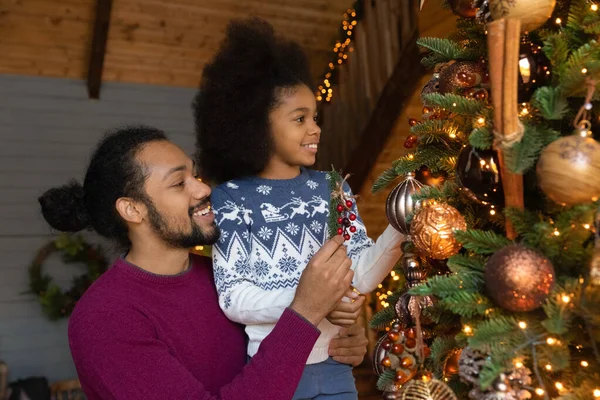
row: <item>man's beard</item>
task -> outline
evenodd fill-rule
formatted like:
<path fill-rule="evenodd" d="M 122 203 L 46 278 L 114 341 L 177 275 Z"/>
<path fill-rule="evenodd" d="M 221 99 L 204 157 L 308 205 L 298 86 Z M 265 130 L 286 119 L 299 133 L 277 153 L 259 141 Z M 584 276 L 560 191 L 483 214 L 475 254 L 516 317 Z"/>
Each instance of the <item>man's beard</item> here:
<path fill-rule="evenodd" d="M 185 233 L 179 231 L 171 230 L 165 218 L 160 214 L 151 200 L 146 203 L 148 211 L 148 218 L 151 225 L 154 230 L 165 243 L 175 248 L 191 248 L 200 245 L 211 245 L 217 242 L 220 236 L 220 231 L 214 221 L 211 230 L 204 232 L 193 219 L 193 211 L 197 206 L 189 209 L 188 213 L 190 218 L 191 232 Z M 208 203 L 208 199 L 204 202 Z"/>

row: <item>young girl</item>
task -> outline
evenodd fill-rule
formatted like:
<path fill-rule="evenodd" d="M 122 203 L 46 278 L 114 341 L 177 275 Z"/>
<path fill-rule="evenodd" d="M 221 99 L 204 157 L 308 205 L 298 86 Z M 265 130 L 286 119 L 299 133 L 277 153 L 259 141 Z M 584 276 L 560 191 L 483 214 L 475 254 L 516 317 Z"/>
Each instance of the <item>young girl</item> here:
<path fill-rule="evenodd" d="M 220 305 L 229 319 L 245 325 L 249 339 L 248 355 L 252 357 L 291 301 L 303 270 L 311 258 L 327 239 L 328 206 L 331 194 L 326 173 L 307 169 L 314 164 L 322 132 L 317 124 L 317 107 L 306 56 L 298 45 L 275 35 L 272 27 L 261 19 L 232 22 L 214 60 L 205 67 L 199 91 L 194 103 L 199 153 L 198 157 L 203 177 L 219 185 L 212 193 L 212 203 L 221 231 L 221 239 L 213 248 L 214 274 Z M 321 335 L 310 356 L 303 376 L 295 395 L 295 399 L 357 399 L 351 367 L 334 361 L 328 355 L 329 342 L 338 334 L 340 327 L 326 320 L 318 326 Z M 375 244 L 369 237 L 354 204 L 351 212 L 358 217 L 353 223 L 356 230 L 345 244 L 355 272 L 353 286 L 361 293 L 371 292 L 385 278 L 401 255 L 400 244 L 405 237 L 389 226 Z M 346 184 L 345 191 L 350 194 L 350 189 Z"/>

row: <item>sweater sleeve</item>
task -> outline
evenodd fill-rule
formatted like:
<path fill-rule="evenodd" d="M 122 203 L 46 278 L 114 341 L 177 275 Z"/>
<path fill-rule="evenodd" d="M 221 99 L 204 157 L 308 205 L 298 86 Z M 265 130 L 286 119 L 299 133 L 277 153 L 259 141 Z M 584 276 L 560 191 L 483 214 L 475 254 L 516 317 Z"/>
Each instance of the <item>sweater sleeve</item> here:
<path fill-rule="evenodd" d="M 69 341 L 72 354 L 83 389 L 89 399 L 129 400 L 133 399 L 156 400 L 192 400 L 243 399 L 270 400 L 292 398 L 311 350 L 319 335 L 319 331 L 291 309 L 286 310 L 272 332 L 262 343 L 258 352 L 233 381 L 221 388 L 219 393 L 209 393 L 202 382 L 198 381 L 169 351 L 167 345 L 158 339 L 151 323 L 140 311 L 125 306 L 111 309 L 81 314 L 72 317 L 69 326 Z M 213 360 L 199 360 L 210 364 Z"/>
<path fill-rule="evenodd" d="M 362 293 L 368 293 L 375 289 L 385 278 L 391 271 L 402 254 L 400 245 L 406 238 L 406 236 L 397 231 L 389 224 L 386 229 L 375 242 L 368 237 L 366 228 L 355 204 L 352 211 L 357 216 L 356 225 L 357 231 L 353 234 L 348 247 L 348 256 L 353 260 L 353 268 L 355 273 L 353 282 L 353 286 Z M 348 194 L 353 195 L 350 188 L 347 184 L 344 189 Z"/>
<path fill-rule="evenodd" d="M 250 231 L 252 220 L 252 215 L 242 202 L 233 198 L 224 188 L 219 187 L 214 189 L 211 196 L 213 205 L 216 212 L 217 223 L 221 231 L 221 238 L 213 247 L 212 257 L 215 274 L 215 282 L 219 297 L 219 303 L 226 316 L 231 320 L 244 325 L 264 324 L 277 322 L 285 310 L 291 303 L 295 294 L 295 288 L 284 288 L 272 290 L 265 290 L 258 286 L 255 274 L 262 272 L 250 264 Z"/>

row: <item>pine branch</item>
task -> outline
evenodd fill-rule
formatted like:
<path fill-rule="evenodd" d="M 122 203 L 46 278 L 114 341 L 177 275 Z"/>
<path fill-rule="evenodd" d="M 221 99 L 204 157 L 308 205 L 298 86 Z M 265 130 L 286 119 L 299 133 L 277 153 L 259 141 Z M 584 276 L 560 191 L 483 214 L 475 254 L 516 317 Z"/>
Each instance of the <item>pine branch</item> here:
<path fill-rule="evenodd" d="M 477 291 L 483 285 L 483 276 L 475 274 L 467 273 L 468 274 L 436 275 L 428 278 L 424 283 L 409 290 L 409 293 L 418 296 L 434 295 L 440 297 L 444 297 L 453 295 L 460 291 L 466 292 L 467 291 Z"/>
<path fill-rule="evenodd" d="M 491 148 L 493 144 L 493 140 L 494 140 L 492 132 L 488 127 L 479 127 L 474 129 L 469 136 L 469 144 L 477 149 L 486 150 Z"/>
<path fill-rule="evenodd" d="M 595 40 L 591 40 L 572 52 L 570 56 L 564 65 L 564 71 L 560 87 L 567 97 L 584 96 L 586 89 L 585 81 L 588 76 L 597 76 L 600 71 L 600 47 Z M 581 72 L 584 67 L 587 71 L 585 74 Z"/>
<path fill-rule="evenodd" d="M 540 221 L 540 217 L 532 211 L 526 210 L 522 210 L 515 208 L 506 208 L 504 212 L 506 217 L 510 220 L 516 232 L 519 236 L 523 236 L 528 233 L 532 232 L 533 227 Z"/>
<path fill-rule="evenodd" d="M 553 74 L 559 78 L 562 74 L 563 66 L 567 59 L 569 54 L 569 46 L 564 34 L 557 33 L 549 35 L 545 40 L 543 50 L 553 66 Z"/>
<path fill-rule="evenodd" d="M 443 306 L 454 313 L 466 318 L 471 318 L 477 316 L 481 316 L 485 315 L 487 310 L 494 307 L 488 298 L 483 296 L 477 292 L 470 292 L 461 290 L 444 297 L 441 301 Z"/>
<path fill-rule="evenodd" d="M 453 60 L 466 60 L 475 61 L 484 54 L 481 48 L 465 48 L 458 43 L 446 38 L 426 37 L 417 39 L 417 44 L 421 47 L 430 51 L 430 55 L 424 59 L 426 66 L 434 65 L 440 63 L 447 62 Z"/>
<path fill-rule="evenodd" d="M 478 254 L 491 254 L 512 243 L 510 240 L 491 231 L 466 230 L 468 231 L 456 231 L 454 234 L 456 239 L 462 244 L 465 249 L 470 250 Z"/>
<path fill-rule="evenodd" d="M 426 199 L 432 199 L 440 201 L 446 200 L 456 195 L 458 189 L 458 185 L 452 181 L 446 180 L 440 187 L 426 186 L 422 188 L 419 192 L 413 194 L 412 197 L 413 201 L 417 202 Z"/>
<path fill-rule="evenodd" d="M 516 333 L 520 334 L 517 321 L 514 317 L 498 316 L 482 322 L 477 325 L 473 331 L 473 335 L 468 340 L 469 345 L 476 349 L 488 352 L 491 347 L 496 344 L 506 342 L 509 337 Z"/>
<path fill-rule="evenodd" d="M 459 127 L 454 121 L 450 120 L 428 120 L 418 123 L 412 127 L 411 126 L 410 132 L 418 136 L 422 136 L 426 134 L 432 134 L 439 135 L 443 134 L 448 136 L 453 135 L 458 135 L 459 131 Z"/>
<path fill-rule="evenodd" d="M 536 90 L 533 96 L 532 105 L 539 110 L 542 117 L 547 120 L 561 120 L 569 110 L 567 101 L 558 87 L 554 87 L 544 86 L 546 87 L 541 87 Z"/>
<path fill-rule="evenodd" d="M 504 149 L 505 163 L 510 171 L 518 174 L 522 174 L 534 166 L 538 158 L 541 151 L 545 146 L 559 137 L 559 133 L 549 129 L 545 129 L 541 126 L 525 125 L 525 130 L 522 140 L 508 149 Z"/>
<path fill-rule="evenodd" d="M 369 325 L 373 329 L 377 329 L 386 326 L 396 317 L 395 310 L 395 302 L 390 302 L 390 306 L 383 309 L 374 315 L 371 320 Z"/>
<path fill-rule="evenodd" d="M 375 194 L 379 192 L 389 186 L 398 176 L 394 167 L 390 167 L 383 172 L 376 180 L 371 189 L 371 193 Z"/>
<path fill-rule="evenodd" d="M 483 275 L 485 268 L 486 259 L 483 256 L 475 255 L 458 254 L 451 257 L 447 260 L 447 265 L 450 270 L 455 273 L 470 273 L 479 274 Z"/>
<path fill-rule="evenodd" d="M 473 116 L 473 115 L 482 113 L 486 105 L 481 101 L 453 94 L 448 94 L 430 93 L 425 95 L 425 102 L 428 104 L 446 109 L 457 114 Z"/>
<path fill-rule="evenodd" d="M 380 391 L 384 391 L 394 384 L 395 376 L 395 371 L 390 369 L 384 371 L 382 375 L 379 378 L 377 383 L 377 387 Z"/>
<path fill-rule="evenodd" d="M 332 238 L 337 235 L 337 217 L 339 214 L 336 209 L 337 205 L 337 201 L 331 196 L 329 200 L 329 213 L 327 225 L 328 233 L 328 237 Z M 332 170 L 328 173 L 328 177 L 329 193 L 333 194 L 342 178 L 339 172 L 335 170 L 332 165 Z"/>
<path fill-rule="evenodd" d="M 454 337 L 450 336 L 437 336 L 430 347 L 431 353 L 431 358 L 433 361 L 434 369 L 434 373 L 437 379 L 441 379 L 442 377 L 443 367 L 446 359 L 457 346 Z"/>

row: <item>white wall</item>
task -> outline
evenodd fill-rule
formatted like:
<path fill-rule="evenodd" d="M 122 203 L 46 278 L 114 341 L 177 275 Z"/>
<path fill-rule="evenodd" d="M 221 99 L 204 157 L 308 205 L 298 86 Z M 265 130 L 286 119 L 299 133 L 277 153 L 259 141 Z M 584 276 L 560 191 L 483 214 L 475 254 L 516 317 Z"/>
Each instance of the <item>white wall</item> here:
<path fill-rule="evenodd" d="M 84 81 L 48 78 L 0 75 L 0 358 L 8 363 L 11 380 L 36 375 L 54 380 L 74 378 L 76 374 L 68 349 L 65 319 L 55 323 L 46 319 L 34 297 L 22 294 L 28 287 L 27 269 L 38 249 L 54 237 L 40 215 L 37 198 L 45 189 L 65 183 L 70 178 L 82 179 L 84 169 L 94 145 L 105 131 L 123 124 L 148 124 L 165 130 L 173 140 L 191 154 L 194 142 L 191 102 L 196 90 L 145 85 L 104 83 L 99 101 L 88 100 Z M 61 286 L 68 287 L 71 278 L 83 270 L 76 265 L 63 266 L 57 254 L 45 266 Z M 90 242 L 99 243 L 98 239 L 92 236 Z"/>

